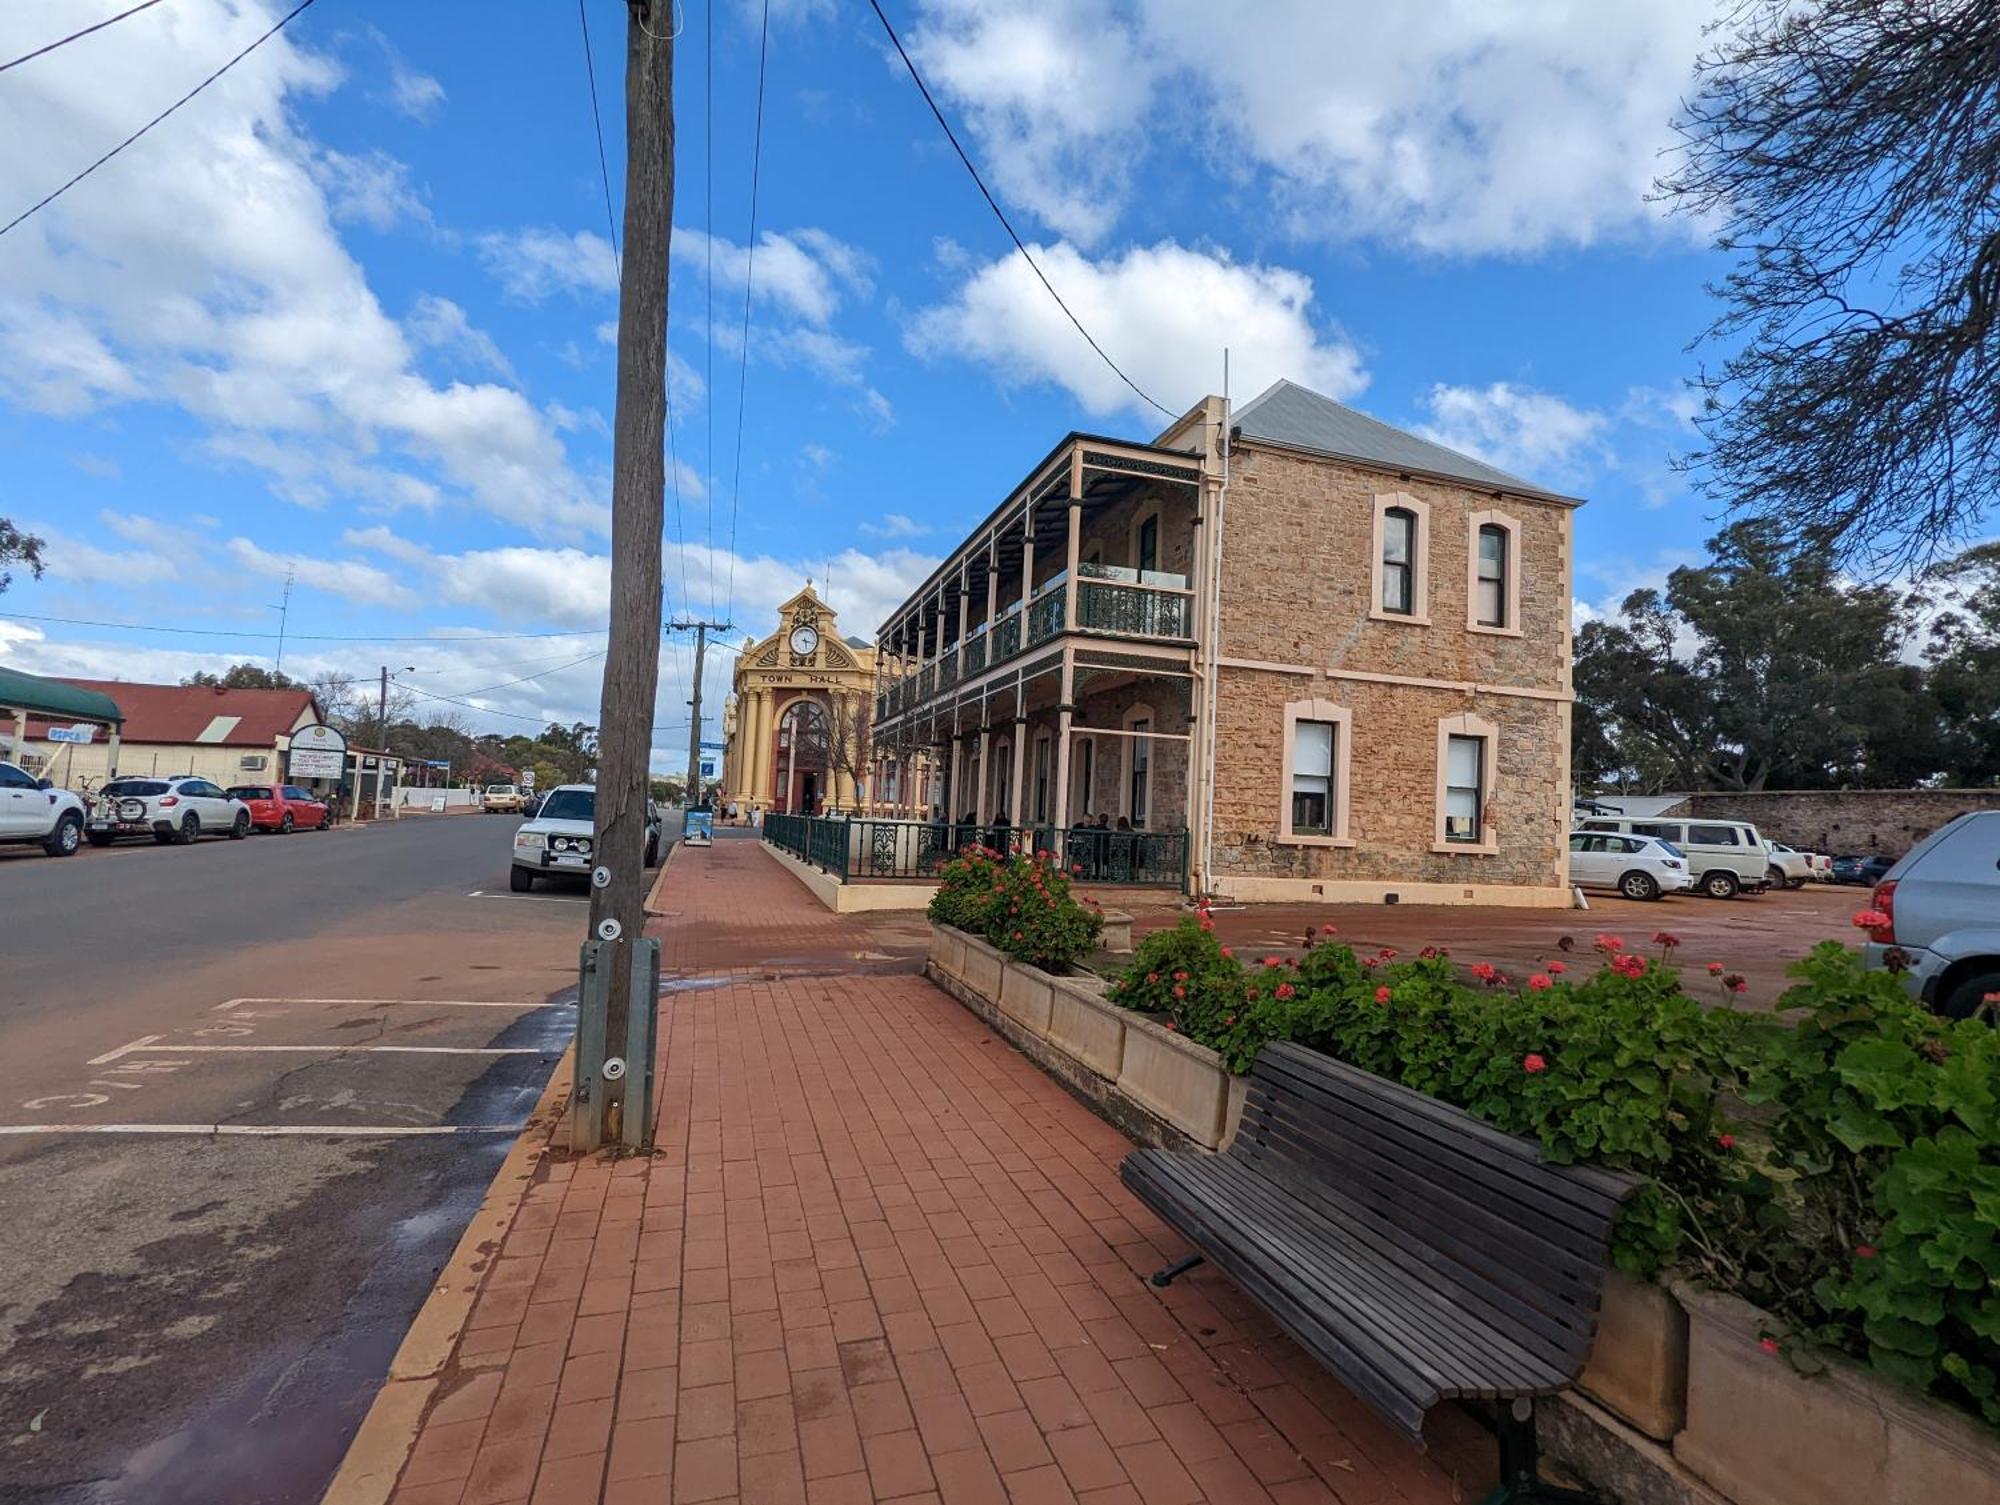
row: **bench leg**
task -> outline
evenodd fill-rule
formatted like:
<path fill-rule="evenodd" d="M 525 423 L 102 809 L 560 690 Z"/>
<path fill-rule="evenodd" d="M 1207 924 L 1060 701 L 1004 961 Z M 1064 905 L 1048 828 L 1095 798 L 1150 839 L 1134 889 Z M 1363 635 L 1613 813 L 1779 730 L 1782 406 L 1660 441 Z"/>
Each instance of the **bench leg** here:
<path fill-rule="evenodd" d="M 1180 1275 L 1205 1262 L 1202 1256 L 1195 1254 L 1184 1258 L 1152 1274 L 1149 1278 L 1151 1284 L 1156 1287 L 1164 1288 Z"/>
<path fill-rule="evenodd" d="M 1533 1400 L 1520 1398 L 1503 1404 L 1496 1429 L 1499 1446 L 1501 1484 L 1483 1505 L 1602 1505 L 1597 1496 L 1547 1483 L 1539 1477 L 1539 1453 Z"/>

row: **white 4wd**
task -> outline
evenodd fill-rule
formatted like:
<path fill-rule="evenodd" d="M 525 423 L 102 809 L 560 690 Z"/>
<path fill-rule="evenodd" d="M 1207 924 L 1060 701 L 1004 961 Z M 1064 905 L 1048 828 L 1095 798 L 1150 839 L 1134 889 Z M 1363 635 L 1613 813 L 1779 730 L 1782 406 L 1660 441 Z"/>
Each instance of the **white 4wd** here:
<path fill-rule="evenodd" d="M 72 856 L 80 846 L 85 815 L 83 800 L 67 790 L 53 787 L 47 780 L 35 778 L 11 762 L 0 761 L 0 843 L 37 843 L 51 856 Z"/>
<path fill-rule="evenodd" d="M 92 845 L 107 846 L 125 835 L 151 835 L 157 843 L 190 845 L 204 835 L 224 835 L 240 840 L 250 834 L 251 816 L 248 806 L 208 779 L 192 775 L 157 777 L 127 776 L 112 780 L 100 790 L 85 831 Z"/>

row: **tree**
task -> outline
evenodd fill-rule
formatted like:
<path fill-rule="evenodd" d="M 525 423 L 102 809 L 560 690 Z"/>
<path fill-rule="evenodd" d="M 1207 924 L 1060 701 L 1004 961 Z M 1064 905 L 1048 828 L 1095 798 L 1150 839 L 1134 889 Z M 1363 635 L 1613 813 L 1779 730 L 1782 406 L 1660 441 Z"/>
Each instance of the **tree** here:
<path fill-rule="evenodd" d="M 15 563 L 25 564 L 34 578 L 40 579 L 45 572 L 44 540 L 34 535 L 23 532 L 7 519 L 0 517 L 0 592 L 4 592 L 13 581 L 8 566 Z"/>
<path fill-rule="evenodd" d="M 1989 0 L 1742 0 L 1715 30 L 1722 40 L 1697 64 L 1698 87 L 1682 118 L 1683 162 L 1660 186 L 1681 210 L 1720 224 L 1717 246 L 1738 259 L 1716 293 L 1725 303 L 1707 338 L 1739 347 L 1703 382 L 1708 404 L 1697 422 L 1708 447 L 1685 461 L 1703 489 L 1739 515 L 1767 520 L 1779 541 L 1884 565 L 1926 560 L 1973 529 L 2000 485 L 2000 130 L 2000 7 Z"/>
<path fill-rule="evenodd" d="M 1949 782 L 1962 785 L 2000 784 L 2000 542 L 1982 544 L 1939 566 L 1920 581 L 1911 603 L 1918 609 L 1940 609 L 1933 623 L 1926 655 L 1929 688 L 1940 709 L 1946 728 L 1945 774 Z"/>
<path fill-rule="evenodd" d="M 1626 598 L 1617 621 L 1587 623 L 1577 636 L 1574 682 L 1578 698 L 1573 761 L 1579 772 L 1613 785 L 1736 790 L 1904 785 L 1934 778 L 1946 759 L 1943 722 L 1922 668 L 1907 658 L 1917 627 L 1905 601 L 1887 588 L 1857 583 L 1839 574 L 1829 547 L 1792 552 L 1769 523 L 1734 523 L 1710 542 L 1711 564 L 1673 571 L 1664 592 L 1641 590 Z"/>
<path fill-rule="evenodd" d="M 182 686 L 208 686 L 235 689 L 283 689 L 306 688 L 301 682 L 279 672 L 251 662 L 236 663 L 219 675 L 209 671 L 197 671 L 181 680 Z"/>

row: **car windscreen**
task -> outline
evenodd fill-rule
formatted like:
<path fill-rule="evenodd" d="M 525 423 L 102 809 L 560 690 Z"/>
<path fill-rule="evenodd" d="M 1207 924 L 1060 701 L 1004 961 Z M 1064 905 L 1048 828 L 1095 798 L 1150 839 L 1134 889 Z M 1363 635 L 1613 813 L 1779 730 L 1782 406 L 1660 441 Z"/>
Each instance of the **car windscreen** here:
<path fill-rule="evenodd" d="M 538 813 L 540 819 L 590 821 L 594 819 L 594 790 L 563 789 L 551 793 L 542 804 Z"/>
<path fill-rule="evenodd" d="M 271 789 L 265 786 L 233 786 L 226 791 L 232 797 L 246 801 L 255 800 L 269 800 L 273 797 Z"/>
<path fill-rule="evenodd" d="M 167 793 L 168 785 L 164 782 L 148 780 L 118 780 L 106 785 L 103 794 L 120 797 L 149 797 Z"/>

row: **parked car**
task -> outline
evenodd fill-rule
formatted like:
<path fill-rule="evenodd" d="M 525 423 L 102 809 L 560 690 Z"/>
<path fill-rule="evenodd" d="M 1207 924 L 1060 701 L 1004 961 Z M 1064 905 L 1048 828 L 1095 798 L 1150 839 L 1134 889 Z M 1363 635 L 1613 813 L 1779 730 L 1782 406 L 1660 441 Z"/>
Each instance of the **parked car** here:
<path fill-rule="evenodd" d="M 1770 843 L 1780 853 L 1795 853 L 1804 859 L 1807 866 L 1807 875 L 1813 882 L 1831 882 L 1833 860 L 1830 855 L 1790 847 L 1782 843 Z"/>
<path fill-rule="evenodd" d="M 1897 862 L 1875 887 L 1871 905 L 1887 922 L 1870 928 L 1864 951 L 1869 966 L 1888 967 L 1891 951 L 1898 952 L 1904 980 L 1911 991 L 1940 1014 L 1957 1019 L 1972 1017 L 1989 995 L 2000 995 L 2000 810 L 1964 813 L 1926 837 Z"/>
<path fill-rule="evenodd" d="M 332 824 L 330 807 L 311 793 L 297 786 L 283 785 L 243 785 L 230 787 L 229 796 L 243 802 L 249 810 L 253 829 L 290 834 L 296 829 L 325 830 Z"/>
<path fill-rule="evenodd" d="M 1836 856 L 1833 863 L 1833 881 L 1844 884 L 1870 886 L 1880 882 L 1894 865 L 1895 860 L 1884 854 L 1857 855 Z"/>
<path fill-rule="evenodd" d="M 165 777 L 129 777 L 112 780 L 101 789 L 85 824 L 86 838 L 94 845 L 106 847 L 121 836 L 150 835 L 160 844 L 191 844 L 204 835 L 226 835 L 233 839 L 244 839 L 252 828 L 250 808 L 211 781 L 191 774 Z"/>
<path fill-rule="evenodd" d="M 581 784 L 560 786 L 547 792 L 537 816 L 521 825 L 515 834 L 510 872 L 510 888 L 518 893 L 531 891 L 537 877 L 571 874 L 584 877 L 592 868 L 595 786 Z M 646 806 L 646 836 L 642 859 L 648 868 L 658 864 L 661 845 L 661 824 L 656 804 L 649 799 Z"/>
<path fill-rule="evenodd" d="M 486 813 L 520 813 L 523 805 L 522 794 L 516 785 L 509 783 L 487 784 L 482 795 L 482 810 Z"/>
<path fill-rule="evenodd" d="M 1719 820 L 1592 818 L 1577 822 L 1576 830 L 1653 837 L 1670 843 L 1683 854 L 1694 877 L 1694 886 L 1712 898 L 1731 899 L 1740 891 L 1761 892 L 1771 885 L 1772 863 L 1756 827 L 1746 822 Z"/>
<path fill-rule="evenodd" d="M 1764 844 L 1768 860 L 1767 878 L 1772 888 L 1802 888 L 1812 877 L 1812 864 L 1809 855 L 1777 842 L 1766 840 Z"/>
<path fill-rule="evenodd" d="M 1633 900 L 1649 900 L 1691 887 L 1694 883 L 1683 854 L 1669 843 L 1657 838 L 1610 833 L 1578 832 L 1569 839 L 1569 881 L 1584 888 L 1612 889 Z"/>
<path fill-rule="evenodd" d="M 72 792 L 56 787 L 48 778 L 38 778 L 13 763 L 0 760 L 0 844 L 38 844 L 51 856 L 71 856 L 79 849 L 86 812 L 84 802 Z"/>

